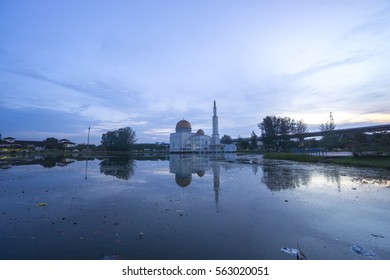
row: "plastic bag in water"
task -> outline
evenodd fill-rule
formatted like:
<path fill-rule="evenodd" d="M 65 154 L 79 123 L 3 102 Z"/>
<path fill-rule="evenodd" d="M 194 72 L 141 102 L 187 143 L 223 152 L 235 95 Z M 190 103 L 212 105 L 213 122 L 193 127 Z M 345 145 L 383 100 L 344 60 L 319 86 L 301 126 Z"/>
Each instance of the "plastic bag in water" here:
<path fill-rule="evenodd" d="M 299 250 L 294 248 L 290 248 L 284 247 L 280 249 L 282 250 L 281 251 L 285 252 L 286 253 L 296 257 L 298 254 L 299 256 Z"/>
<path fill-rule="evenodd" d="M 297 260 L 306 260 L 307 258 L 303 252 L 299 249 L 291 248 L 290 248 L 285 247 L 281 248 L 281 252 L 282 251 L 295 257 L 296 257 Z M 299 244 L 298 247 L 299 248 Z"/>
<path fill-rule="evenodd" d="M 377 257 L 377 254 L 375 253 L 371 250 L 367 248 L 357 245 L 353 245 L 350 250 L 360 255 L 368 257 Z"/>

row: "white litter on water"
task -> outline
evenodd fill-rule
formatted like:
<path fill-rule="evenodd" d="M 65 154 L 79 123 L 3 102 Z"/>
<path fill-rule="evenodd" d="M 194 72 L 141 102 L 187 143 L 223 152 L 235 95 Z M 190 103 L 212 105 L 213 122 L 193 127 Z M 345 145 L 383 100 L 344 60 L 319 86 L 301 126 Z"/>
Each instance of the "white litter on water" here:
<path fill-rule="evenodd" d="M 286 253 L 296 257 L 298 254 L 299 256 L 299 250 L 294 248 L 290 248 L 284 247 L 280 249 L 282 250 L 281 251 L 285 252 Z"/>

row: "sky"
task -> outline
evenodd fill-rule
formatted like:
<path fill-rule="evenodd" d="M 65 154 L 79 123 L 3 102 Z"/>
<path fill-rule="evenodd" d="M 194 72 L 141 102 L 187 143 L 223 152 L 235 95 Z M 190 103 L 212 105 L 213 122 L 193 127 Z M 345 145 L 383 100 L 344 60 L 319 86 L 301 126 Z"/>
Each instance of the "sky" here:
<path fill-rule="evenodd" d="M 0 132 L 3 137 L 13 137 L 19 140 L 43 140 L 49 137 L 66 138 L 77 143 L 86 143 L 90 126 L 90 143 L 99 144 L 103 133 L 129 126 L 136 132 L 139 143 L 169 142 L 169 134 L 174 132 L 177 121 L 185 119 L 191 123 L 193 131 L 203 129 L 208 136 L 212 134 L 213 100 L 217 102 L 220 136 L 249 137 L 253 131 L 260 136 L 258 125 L 268 114 L 306 121 L 310 132 L 318 131 L 319 124 L 327 122 L 331 111 L 337 128 L 343 128 L 390 123 L 390 1 L 386 0 L 290 0 L 218 0 L 66 0 L 0 0 Z"/>

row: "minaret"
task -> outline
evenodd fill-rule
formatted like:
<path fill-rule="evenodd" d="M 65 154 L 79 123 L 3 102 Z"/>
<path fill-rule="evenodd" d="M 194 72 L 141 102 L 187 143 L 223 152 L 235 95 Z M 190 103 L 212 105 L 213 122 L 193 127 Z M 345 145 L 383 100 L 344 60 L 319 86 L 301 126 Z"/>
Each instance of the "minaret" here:
<path fill-rule="evenodd" d="M 220 141 L 218 131 L 218 119 L 217 114 L 216 101 L 214 100 L 213 114 L 212 121 L 213 130 L 211 142 L 212 145 L 219 145 L 220 143 Z"/>

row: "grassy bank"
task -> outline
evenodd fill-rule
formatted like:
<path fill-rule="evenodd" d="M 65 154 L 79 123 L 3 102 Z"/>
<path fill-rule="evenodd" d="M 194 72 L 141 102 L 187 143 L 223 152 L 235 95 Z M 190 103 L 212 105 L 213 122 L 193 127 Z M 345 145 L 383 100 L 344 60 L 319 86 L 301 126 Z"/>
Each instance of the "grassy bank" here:
<path fill-rule="evenodd" d="M 263 156 L 264 159 L 268 159 L 285 160 L 289 160 L 301 162 L 314 162 L 312 163 L 318 162 L 322 162 L 324 159 L 324 157 L 317 156 L 313 156 L 301 154 L 283 153 L 265 153 Z"/>
<path fill-rule="evenodd" d="M 388 170 L 390 170 L 390 157 L 378 157 L 370 156 L 358 157 L 354 157 L 350 157 L 330 158 L 325 160 L 332 162 L 330 163 L 332 163 L 344 165 L 348 166 L 367 167 L 384 168 Z"/>
<path fill-rule="evenodd" d="M 372 156 L 356 157 L 351 156 L 345 157 L 325 157 L 305 155 L 301 154 L 281 153 L 268 153 L 264 154 L 264 159 L 290 160 L 293 161 L 303 162 L 318 163 L 316 162 L 338 164 L 346 166 L 364 167 L 368 167 L 383 168 L 390 170 L 390 157 L 376 157 Z"/>

